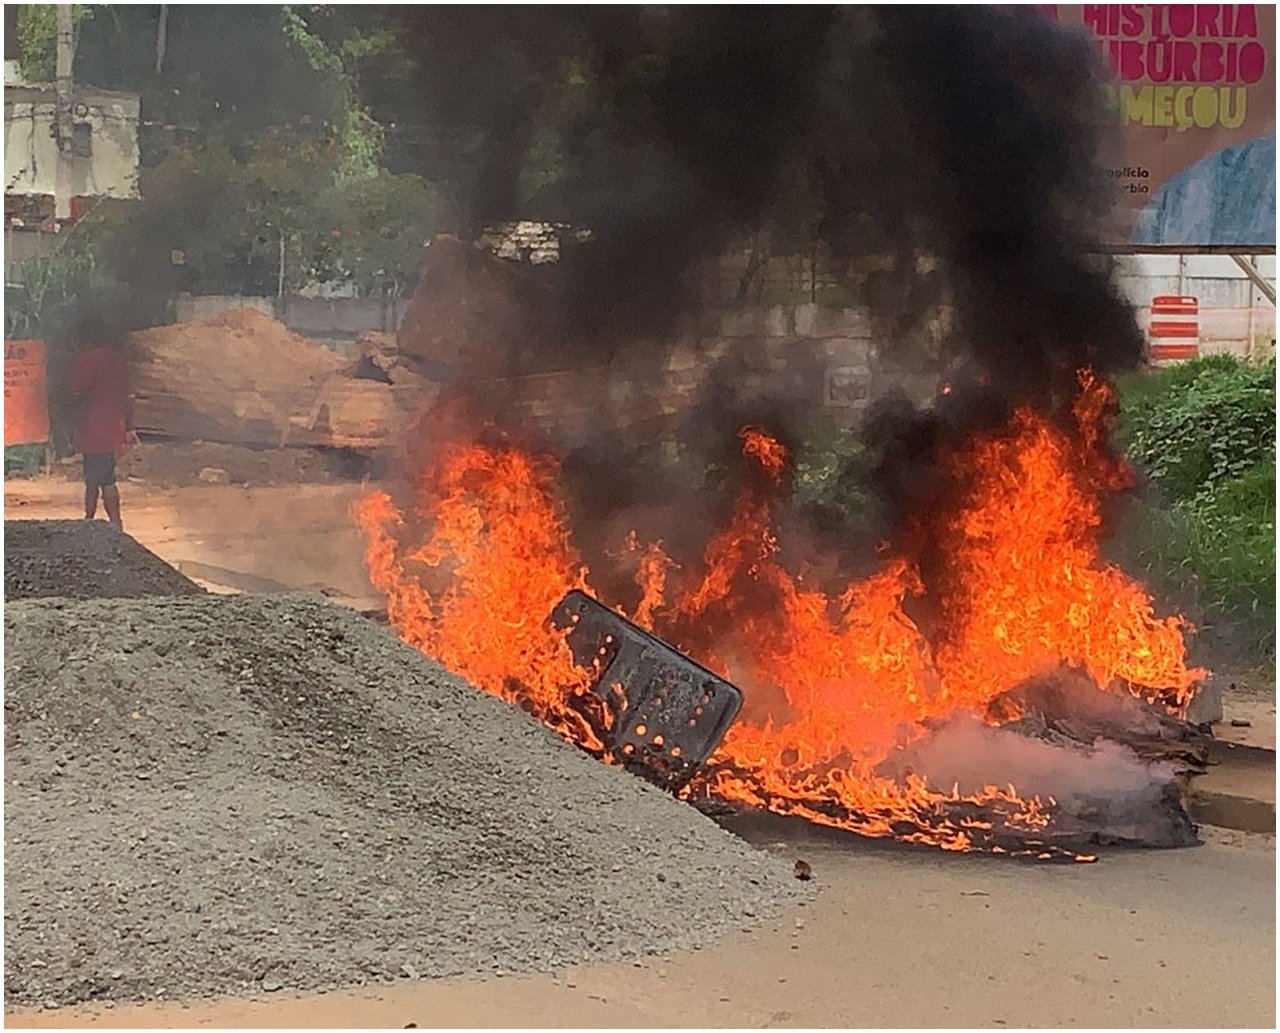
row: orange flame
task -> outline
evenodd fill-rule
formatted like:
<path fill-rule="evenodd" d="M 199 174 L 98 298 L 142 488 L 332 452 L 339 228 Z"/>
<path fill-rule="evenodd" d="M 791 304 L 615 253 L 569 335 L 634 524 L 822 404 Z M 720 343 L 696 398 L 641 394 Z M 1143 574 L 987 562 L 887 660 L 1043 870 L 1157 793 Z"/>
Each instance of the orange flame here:
<path fill-rule="evenodd" d="M 761 466 L 775 482 L 780 480 L 784 471 L 788 456 L 787 448 L 760 428 L 746 427 L 739 432 L 739 436 L 743 441 L 743 454 L 760 462 Z"/>
<path fill-rule="evenodd" d="M 601 752 L 608 715 L 592 691 L 589 675 L 574 665 L 567 643 L 547 631 L 545 618 L 568 590 L 585 586 L 586 571 L 570 545 L 564 515 L 553 490 L 556 465 L 511 448 L 464 445 L 450 449 L 420 483 L 416 515 L 428 528 L 418 548 L 406 548 L 393 533 L 405 527 L 405 518 L 385 492 L 375 492 L 356 504 L 356 517 L 367 539 L 366 557 L 373 586 L 388 598 L 388 619 L 405 640 L 485 690 L 520 705 L 561 734 L 591 751 Z"/>
<path fill-rule="evenodd" d="M 833 597 L 804 584 L 780 565 L 769 489 L 743 488 L 728 524 L 708 542 L 699 576 L 668 600 L 672 564 L 658 545 L 626 544 L 639 558 L 636 580 L 643 593 L 633 618 L 742 687 L 748 704 L 693 790 L 859 832 L 958 850 L 1054 852 L 1036 846 L 1050 826 L 1054 804 L 991 785 L 968 796 L 910 775 L 900 783 L 876 771 L 892 749 L 923 734 L 927 724 L 959 712 L 982 713 L 994 699 L 1026 678 L 1065 662 L 1083 669 L 1103 688 L 1143 694 L 1176 709 L 1186 705 L 1202 672 L 1187 669 L 1181 621 L 1157 618 L 1143 589 L 1098 556 L 1099 496 L 1124 484 L 1127 470 L 1104 453 L 1110 389 L 1086 373 L 1073 411 L 1075 426 L 1064 428 L 1029 410 L 1018 410 L 1006 428 L 975 438 L 947 460 L 965 495 L 935 530 L 946 570 L 933 590 L 945 633 L 932 642 L 903 607 L 927 589 L 910 555 L 888 555 L 877 573 Z M 389 619 L 405 639 L 483 689 L 520 704 L 568 739 L 601 756 L 610 718 L 545 618 L 569 588 L 589 588 L 587 571 L 572 545 L 553 461 L 514 446 L 449 445 L 421 481 L 412 528 L 385 492 L 372 494 L 357 504 L 373 584 L 387 596 Z M 760 428 L 742 429 L 743 451 L 780 487 L 788 460 L 786 448 Z"/>
<path fill-rule="evenodd" d="M 641 552 L 634 580 L 643 593 L 631 620 L 646 630 L 653 630 L 654 614 L 664 603 L 668 571 L 675 565 L 662 549 L 660 542 L 650 543 L 641 550 L 634 530 L 627 535 L 627 545 L 629 552 Z"/>

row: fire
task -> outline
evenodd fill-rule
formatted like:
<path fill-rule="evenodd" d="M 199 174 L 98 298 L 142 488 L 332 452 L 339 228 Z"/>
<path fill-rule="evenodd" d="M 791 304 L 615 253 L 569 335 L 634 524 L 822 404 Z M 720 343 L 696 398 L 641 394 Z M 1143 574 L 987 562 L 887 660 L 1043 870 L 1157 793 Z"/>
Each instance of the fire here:
<path fill-rule="evenodd" d="M 464 445 L 450 449 L 419 483 L 415 517 L 427 530 L 418 547 L 405 548 L 394 532 L 406 530 L 406 518 L 385 492 L 375 492 L 358 503 L 355 514 L 368 542 L 366 556 L 373 585 L 388 598 L 388 618 L 405 640 L 485 690 L 520 705 L 567 738 L 594 752 L 604 752 L 601 732 L 608 724 L 608 715 L 591 690 L 589 676 L 574 665 L 567 643 L 547 631 L 544 618 L 569 589 L 585 586 L 585 570 L 569 543 L 565 517 L 554 493 L 555 464 L 511 448 Z"/>
<path fill-rule="evenodd" d="M 1064 661 L 1083 668 L 1101 687 L 1121 683 L 1176 708 L 1184 707 L 1201 672 L 1186 670 L 1182 623 L 1176 618 L 1156 619 L 1147 593 L 1116 568 L 1098 561 L 1099 488 L 1122 486 L 1128 473 L 1100 454 L 1095 419 L 1105 388 L 1090 382 L 1077 407 L 1079 437 L 1058 432 L 1026 411 L 1016 413 L 1008 434 L 976 442 L 952 461 L 956 471 L 977 470 L 969 501 L 942 530 L 941 550 L 950 558 L 957 589 L 947 618 L 954 637 L 939 647 L 937 658 L 945 693 L 960 701 L 989 700 L 992 693 Z"/>
<path fill-rule="evenodd" d="M 1024 679 L 1063 663 L 1079 667 L 1106 689 L 1139 693 L 1175 709 L 1187 703 L 1202 672 L 1186 668 L 1183 627 L 1177 618 L 1158 619 L 1143 588 L 1099 558 L 1100 499 L 1124 483 L 1127 471 L 1104 451 L 1109 388 L 1086 374 L 1068 426 L 1020 409 L 1003 429 L 974 438 L 947 458 L 946 471 L 964 490 L 944 513 L 923 515 L 936 559 L 927 573 L 908 547 L 887 553 L 878 572 L 832 597 L 799 579 L 779 563 L 774 514 L 786 493 L 787 448 L 759 427 L 741 430 L 742 451 L 766 475 L 741 488 L 730 521 L 707 543 L 700 570 L 678 571 L 657 543 L 645 545 L 628 536 L 642 598 L 632 618 L 744 689 L 748 706 L 691 790 L 856 831 L 957 850 L 1055 852 L 1036 845 L 1052 824 L 1053 801 L 1020 797 L 1015 787 L 988 786 L 968 796 L 913 775 L 897 781 L 877 771 L 892 749 L 924 734 L 929 724 L 963 711 L 983 715 L 991 702 Z M 546 629 L 545 618 L 568 589 L 590 589 L 588 570 L 573 546 L 553 461 L 513 446 L 464 440 L 447 446 L 419 481 L 414 507 L 407 516 L 381 491 L 357 505 L 373 584 L 387 597 L 389 618 L 404 639 L 486 690 L 521 705 L 566 738 L 601 756 L 609 718 L 562 639 Z M 911 602 L 929 596 L 940 630 L 927 633 L 908 613 Z"/>
<path fill-rule="evenodd" d="M 634 530 L 627 537 L 627 551 L 641 553 L 634 580 L 643 594 L 631 618 L 635 624 L 647 630 L 653 631 L 654 612 L 664 599 L 668 572 L 675 565 L 662 549 L 660 542 L 650 543 L 641 549 Z"/>
<path fill-rule="evenodd" d="M 788 453 L 787 448 L 760 428 L 746 427 L 739 432 L 739 436 L 743 441 L 743 454 L 759 462 L 762 469 L 776 482 L 780 481 L 785 469 Z"/>

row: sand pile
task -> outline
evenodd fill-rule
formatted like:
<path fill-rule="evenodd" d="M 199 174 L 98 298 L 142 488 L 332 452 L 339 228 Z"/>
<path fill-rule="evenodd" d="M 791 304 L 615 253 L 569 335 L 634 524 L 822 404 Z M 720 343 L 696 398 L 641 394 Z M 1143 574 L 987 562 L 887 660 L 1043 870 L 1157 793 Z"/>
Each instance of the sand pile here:
<path fill-rule="evenodd" d="M 63 520 L 14 520 L 4 522 L 4 597 L 6 602 L 29 598 L 63 597 L 76 599 L 99 598 L 129 598 L 162 595 L 201 595 L 200 588 L 126 534 L 121 534 L 105 521 Z"/>
<path fill-rule="evenodd" d="M 379 627 L 346 610 L 307 597 L 244 597 L 20 602 L 5 606 L 6 822 L 6 998 L 10 1003 L 45 1004 L 303 989 L 407 977 L 536 970 L 693 944 L 770 912 L 804 891 L 785 868 L 637 778 L 598 763 L 558 740 L 522 713 L 466 685 Z"/>
<path fill-rule="evenodd" d="M 284 324 L 249 307 L 199 321 L 153 327 L 130 335 L 130 356 L 135 395 L 133 422 L 143 437 L 206 441 L 257 447 L 312 446 L 331 448 L 377 449 L 389 445 L 437 388 L 398 362 L 394 377 L 381 370 L 373 379 L 325 345 L 292 332 Z M 366 336 L 360 347 L 366 351 L 385 339 Z"/>
<path fill-rule="evenodd" d="M 234 310 L 202 321 L 159 326 L 134 333 L 129 339 L 134 393 L 134 422 L 140 432 L 184 439 L 273 446 L 325 443 L 309 440 L 306 434 L 319 386 L 345 364 L 342 358 L 322 345 L 289 331 L 284 325 L 254 309 Z"/>

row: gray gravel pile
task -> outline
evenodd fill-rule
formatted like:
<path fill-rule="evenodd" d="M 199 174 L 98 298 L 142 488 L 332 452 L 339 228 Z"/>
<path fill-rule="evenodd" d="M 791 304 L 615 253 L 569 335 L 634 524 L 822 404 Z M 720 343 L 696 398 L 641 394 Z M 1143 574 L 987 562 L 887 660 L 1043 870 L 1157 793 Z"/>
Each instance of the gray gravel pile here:
<path fill-rule="evenodd" d="M 4 600 L 58 597 L 78 599 L 105 598 L 132 598 L 161 595 L 201 595 L 203 590 L 126 534 L 121 533 L 105 521 L 65 520 L 8 520 L 4 522 Z"/>
<path fill-rule="evenodd" d="M 591 760 L 511 707 L 472 688 L 371 622 L 322 601 L 296 596 L 20 602 L 5 607 L 5 995 L 10 1004 L 45 1004 L 320 988 L 396 978 L 536 970 L 689 946 L 768 914 L 806 891 L 784 867 L 641 780 Z"/>

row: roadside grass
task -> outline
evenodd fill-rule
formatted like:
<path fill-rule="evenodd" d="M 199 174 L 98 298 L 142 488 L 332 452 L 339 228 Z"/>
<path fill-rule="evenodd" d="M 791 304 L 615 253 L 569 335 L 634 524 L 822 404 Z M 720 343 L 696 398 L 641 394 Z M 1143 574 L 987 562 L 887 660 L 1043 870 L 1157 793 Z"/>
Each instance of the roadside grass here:
<path fill-rule="evenodd" d="M 1233 665 L 1274 658 L 1276 645 L 1275 466 L 1249 479 L 1252 486 L 1270 485 L 1270 502 L 1255 501 L 1251 509 L 1241 508 L 1230 500 L 1235 484 L 1200 506 L 1172 505 L 1146 497 L 1127 500 L 1108 551 L 1133 573 L 1139 575 L 1158 598 L 1171 607 L 1190 616 L 1209 653 L 1227 657 Z"/>
<path fill-rule="evenodd" d="M 1276 642 L 1276 572 L 1275 361 L 1254 367 L 1229 356 L 1212 356 L 1149 373 L 1132 375 L 1120 381 L 1121 420 L 1116 440 L 1150 481 L 1151 490 L 1127 506 L 1117 526 L 1117 545 L 1157 595 L 1192 613 L 1211 653 L 1228 655 L 1233 662 L 1274 661 Z"/>

